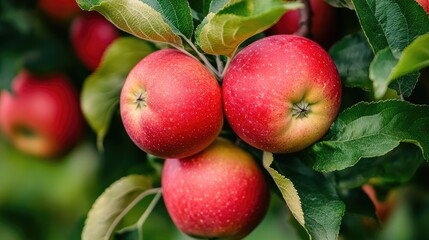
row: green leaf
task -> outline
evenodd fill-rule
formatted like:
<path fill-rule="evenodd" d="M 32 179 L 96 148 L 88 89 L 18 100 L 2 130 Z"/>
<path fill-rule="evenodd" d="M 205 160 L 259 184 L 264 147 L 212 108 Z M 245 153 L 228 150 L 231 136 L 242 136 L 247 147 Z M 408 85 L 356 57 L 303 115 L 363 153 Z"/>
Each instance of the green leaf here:
<path fill-rule="evenodd" d="M 119 28 L 137 37 L 151 41 L 167 43 L 177 47 L 183 48 L 181 36 L 189 37 L 192 35 L 193 25 L 191 11 L 187 1 L 183 0 L 157 0 L 77 0 L 80 7 L 85 10 L 94 10 L 99 12 Z"/>
<path fill-rule="evenodd" d="M 327 134 L 324 138 L 305 151 L 306 156 L 311 158 L 314 162 L 313 168 L 318 171 L 327 172 L 344 169 L 355 165 L 360 159 L 380 156 L 384 155 L 394 149 L 402 142 L 412 143 L 420 148 L 425 159 L 429 161 L 429 139 L 427 136 L 427 129 L 429 129 L 429 105 L 416 105 L 405 101 L 395 100 L 389 100 L 369 103 L 361 102 L 343 111 L 332 125 Z"/>
<path fill-rule="evenodd" d="M 385 48 L 377 53 L 370 65 L 370 77 L 373 82 L 374 92 L 375 97 L 379 98 L 383 97 L 387 90 L 388 86 L 393 80 L 391 77 L 392 72 L 395 68 L 398 62 L 398 61 L 393 54 L 389 48 Z M 391 86 L 393 88 L 397 91 L 398 95 L 401 95 L 406 97 L 410 96 L 418 80 L 419 74 L 418 72 L 413 72 L 395 79 L 395 80 Z"/>
<path fill-rule="evenodd" d="M 388 79 L 395 79 L 405 75 L 422 69 L 429 66 L 429 32 L 415 39 L 409 46 L 407 46 L 404 50 L 401 55 L 397 64 L 392 71 Z"/>
<path fill-rule="evenodd" d="M 335 181 L 339 188 L 354 188 L 359 187 L 365 184 L 370 180 L 374 183 L 378 184 L 393 183 L 404 183 L 410 180 L 423 162 L 422 154 L 418 148 L 411 144 L 401 144 L 399 147 L 382 156 L 373 158 L 363 159 L 353 166 L 337 172 L 335 172 Z"/>
<path fill-rule="evenodd" d="M 389 76 L 395 66 L 402 52 L 415 39 L 419 36 L 429 32 L 429 17 L 427 14 L 416 1 L 386 0 L 353 0 L 354 7 L 363 30 L 376 56 L 373 63 L 370 72 L 370 78 L 374 83 L 375 97 L 380 98 L 384 95 L 389 85 L 394 79 Z M 418 76 L 415 72 L 399 80 L 397 80 L 397 84 L 392 85 L 399 95 L 408 96 L 410 95 L 417 81 Z M 381 65 L 382 69 L 378 69 Z"/>
<path fill-rule="evenodd" d="M 158 12 L 164 17 L 166 21 L 178 35 L 183 35 L 188 38 L 191 38 L 194 29 L 193 24 L 190 6 L 187 0 L 141 0 L 150 6 Z"/>
<path fill-rule="evenodd" d="M 288 155 L 273 155 L 272 153 L 264 152 L 263 159 L 263 165 L 273 178 L 289 208 L 295 218 L 305 229 L 311 239 L 337 239 L 339 232 L 342 217 L 345 211 L 344 203 L 340 200 L 334 187 L 322 174 L 316 172 L 304 165 L 301 160 L 296 158 L 288 159 L 281 159 Z"/>
<path fill-rule="evenodd" d="M 118 106 L 120 94 L 123 84 L 129 71 L 144 57 L 155 50 L 151 43 L 132 37 L 125 37 L 119 39 L 112 43 L 106 51 L 99 68 L 85 80 L 81 95 L 81 105 L 84 116 L 91 127 L 97 134 L 99 147 L 102 145 L 102 141 L 106 134 L 110 125 L 111 118 Z"/>
<path fill-rule="evenodd" d="M 329 52 L 335 63 L 341 76 L 343 85 L 347 87 L 358 87 L 367 91 L 372 90 L 372 83 L 369 77 L 369 67 L 374 55 L 365 37 L 362 32 L 357 32 L 346 36 L 330 48 Z"/>
<path fill-rule="evenodd" d="M 82 233 L 82 240 L 101 240 L 110 239 L 120 221 L 128 211 L 147 195 L 151 194 L 152 183 L 147 177 L 140 175 L 130 175 L 120 179 L 115 182 L 100 195 L 95 202 L 88 214 Z"/>
<path fill-rule="evenodd" d="M 24 65 L 24 60 L 22 55 L 13 52 L 9 52 L 5 51 L 0 53 L 0 90 L 4 89 L 10 92 L 12 91 L 12 82 Z"/>
<path fill-rule="evenodd" d="M 355 9 L 353 7 L 352 0 L 323 0 L 325 1 L 331 5 L 338 8 L 347 8 L 351 10 Z"/>
<path fill-rule="evenodd" d="M 222 0 L 221 4 L 212 2 L 211 10 L 216 12 L 209 13 L 203 21 L 197 28 L 195 33 L 197 45 L 206 53 L 216 55 L 225 55 L 232 57 L 241 43 L 252 36 L 265 30 L 277 22 L 280 17 L 288 10 L 298 8 L 302 6 L 299 2 L 284 2 L 280 0 L 232 0 L 227 2 Z"/>

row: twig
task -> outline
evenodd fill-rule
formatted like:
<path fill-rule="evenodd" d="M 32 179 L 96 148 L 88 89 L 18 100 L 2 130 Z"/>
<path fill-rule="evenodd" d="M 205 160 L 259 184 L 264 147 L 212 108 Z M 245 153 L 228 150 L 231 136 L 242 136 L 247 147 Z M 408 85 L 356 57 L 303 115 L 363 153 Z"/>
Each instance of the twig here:
<path fill-rule="evenodd" d="M 300 36 L 309 36 L 311 33 L 311 17 L 313 13 L 312 13 L 310 0 L 299 0 L 303 3 L 304 7 L 300 9 L 299 10 L 300 17 L 299 22 L 299 27 L 297 31 L 293 34 Z"/>

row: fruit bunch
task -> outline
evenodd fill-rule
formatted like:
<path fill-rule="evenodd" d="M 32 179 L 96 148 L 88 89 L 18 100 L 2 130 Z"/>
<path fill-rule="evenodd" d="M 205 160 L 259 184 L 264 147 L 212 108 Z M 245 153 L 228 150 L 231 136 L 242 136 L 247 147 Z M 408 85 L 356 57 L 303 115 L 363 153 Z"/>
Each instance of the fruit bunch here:
<path fill-rule="evenodd" d="M 320 45 L 306 38 L 293 35 L 276 35 L 258 40 L 241 50 L 232 60 L 221 83 L 217 82 L 214 74 L 192 55 L 173 49 L 158 50 L 141 60 L 130 72 L 122 89 L 120 103 L 123 124 L 131 139 L 144 151 L 154 156 L 166 159 L 162 175 L 163 196 L 168 210 L 177 226 L 190 236 L 240 238 L 248 234 L 262 219 L 268 207 L 269 193 L 264 175 L 251 155 L 230 142 L 219 138 L 224 122 L 228 123 L 239 138 L 259 150 L 277 153 L 288 153 L 302 150 L 322 137 L 335 119 L 340 105 L 341 93 L 340 77 L 333 61 Z"/>
<path fill-rule="evenodd" d="M 115 45 L 106 61 L 96 73 L 87 80 L 82 96 L 88 121 L 97 132 L 101 143 L 117 105 L 124 130 L 135 145 L 145 153 L 147 158 L 161 163 L 160 185 L 166 208 L 176 226 L 184 233 L 196 238 L 209 238 L 242 239 L 257 227 L 267 212 L 271 193 L 267 176 L 271 177 L 298 223 L 303 226 L 311 237 L 322 236 L 331 239 L 338 237 L 339 226 L 346 211 L 342 196 L 349 191 L 337 191 L 335 175 L 324 174 L 353 167 L 360 159 L 383 156 L 402 142 L 419 143 L 424 140 L 415 134 L 402 134 L 386 121 L 395 113 L 411 106 L 408 102 L 392 101 L 350 104 L 338 121 L 344 83 L 352 87 L 373 88 L 375 98 L 384 97 L 390 87 L 405 95 L 403 86 L 394 86 L 394 79 L 377 67 L 390 60 L 392 69 L 407 44 L 411 44 L 411 38 L 386 36 L 387 41 L 370 31 L 378 27 L 387 35 L 403 32 L 393 30 L 395 25 L 377 12 L 369 16 L 374 7 L 358 1 L 336 1 L 328 3 L 323 1 L 284 1 L 280 0 L 258 1 L 247 0 L 233 1 L 211 1 L 209 6 L 191 1 L 148 1 L 126 1 L 122 2 L 77 0 L 83 9 L 101 13 L 119 28 L 145 41 L 123 39 L 122 44 Z M 347 64 L 336 64 L 327 50 L 342 32 L 330 32 L 337 16 L 333 6 L 356 9 L 363 31 L 342 40 L 331 48 L 334 56 Z M 101 196 L 89 214 L 83 234 L 87 240 L 92 238 L 102 204 L 108 200 L 120 204 L 128 200 L 132 204 L 136 201 L 128 198 L 111 199 L 112 192 L 123 191 L 121 197 L 131 193 L 122 184 L 135 184 L 135 178 L 124 178 Z M 413 3 L 412 10 L 406 12 L 403 25 L 416 18 L 423 19 L 427 16 L 417 3 Z M 378 139 L 372 136 L 393 136 L 387 147 L 374 149 Z M 416 22 L 415 38 L 425 33 L 426 27 Z M 404 11 L 404 3 L 398 2 L 398 7 L 390 11 Z M 351 54 L 355 47 L 363 52 L 361 57 Z M 417 121 L 416 126 L 403 131 L 411 132 L 423 126 Z M 90 107 L 96 101 L 105 112 Z M 123 53 L 119 59 L 112 55 L 120 49 Z M 110 70 L 115 64 L 122 66 L 117 72 Z M 348 75 L 352 71 L 359 75 L 358 79 Z M 353 66 L 353 60 L 365 67 Z M 93 86 L 110 90 L 105 93 Z M 123 216 L 106 213 L 111 218 Z M 380 5 L 390 8 L 385 0 Z M 288 31 L 279 31 L 283 24 Z M 287 158 L 284 164 L 279 158 Z M 340 82 L 348 77 L 352 80 Z M 392 45 L 398 39 L 404 40 Z M 412 106 L 420 109 L 426 106 Z M 117 226 L 109 226 L 109 231 Z"/>

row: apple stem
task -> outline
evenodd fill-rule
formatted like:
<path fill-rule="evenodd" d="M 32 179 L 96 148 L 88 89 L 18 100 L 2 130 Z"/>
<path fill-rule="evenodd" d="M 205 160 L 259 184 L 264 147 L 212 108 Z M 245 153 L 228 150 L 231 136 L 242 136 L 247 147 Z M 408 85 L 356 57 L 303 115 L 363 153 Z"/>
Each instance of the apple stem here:
<path fill-rule="evenodd" d="M 159 195 L 161 194 L 162 190 L 161 188 L 154 188 L 145 191 L 139 195 L 128 205 L 123 209 L 113 221 L 110 225 L 106 232 L 105 236 L 111 237 L 114 231 L 119 223 L 130 210 L 135 206 L 143 199 L 147 196 L 151 195 L 156 193 L 157 194 L 154 198 L 151 203 L 146 210 L 142 217 L 138 220 L 137 224 L 141 224 L 136 226 L 138 226 L 142 225 L 147 217 L 153 209 L 160 196 Z M 139 234 L 140 232 L 141 226 L 140 228 L 139 226 Z"/>
<path fill-rule="evenodd" d="M 311 113 L 311 108 L 309 103 L 302 101 L 301 101 L 298 103 L 293 104 L 292 111 L 292 116 L 297 118 L 300 119 L 308 117 L 308 114 Z"/>
<path fill-rule="evenodd" d="M 156 190 L 156 194 L 141 217 L 138 219 L 137 224 L 138 229 L 139 233 L 139 239 L 143 236 L 142 232 L 143 226 L 144 223 L 158 202 L 162 194 L 162 190 L 161 188 L 157 188 Z"/>
<path fill-rule="evenodd" d="M 216 63 L 217 65 L 218 73 L 222 73 L 224 68 L 224 65 L 220 56 L 221 55 L 216 55 Z"/>
<path fill-rule="evenodd" d="M 307 36 L 311 34 L 311 19 L 312 13 L 310 0 L 299 0 L 303 3 L 304 7 L 299 10 L 300 17 L 299 22 L 299 26 L 298 30 L 293 34 L 297 35 L 302 36 Z"/>
<path fill-rule="evenodd" d="M 225 75 L 227 70 L 228 70 L 229 64 L 230 66 L 231 60 L 233 58 L 230 58 L 228 57 L 225 65 L 221 75 L 221 79 L 223 79 Z"/>
<path fill-rule="evenodd" d="M 203 62 L 208 69 L 213 73 L 218 80 L 219 82 L 221 78 L 221 73 L 211 64 L 205 55 L 200 52 L 190 39 L 183 37 L 190 47 L 195 51 L 198 56 Z M 180 49 L 180 50 L 193 57 L 194 57 L 193 55 L 182 49 Z"/>

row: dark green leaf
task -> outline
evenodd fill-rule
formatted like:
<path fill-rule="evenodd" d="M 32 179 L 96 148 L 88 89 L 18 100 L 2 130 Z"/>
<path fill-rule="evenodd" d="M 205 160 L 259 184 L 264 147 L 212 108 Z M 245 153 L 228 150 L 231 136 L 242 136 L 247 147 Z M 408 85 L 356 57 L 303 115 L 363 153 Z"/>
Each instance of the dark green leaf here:
<path fill-rule="evenodd" d="M 267 29 L 274 24 L 287 10 L 299 8 L 301 4 L 294 2 L 284 2 L 280 0 L 238 0 L 236 1 L 230 1 L 220 9 L 218 8 L 226 2 L 224 1 L 215 4 L 212 2 L 211 12 L 206 17 L 198 27 L 195 33 L 197 45 L 206 53 L 216 55 L 226 55 L 230 57 L 234 54 L 240 44 L 250 37 Z"/>
<path fill-rule="evenodd" d="M 429 17 L 427 14 L 416 1 L 386 0 L 368 0 L 364 1 L 356 0 L 352 0 L 363 30 L 373 50 L 377 54 L 370 72 L 370 77 L 374 82 L 375 97 L 380 98 L 384 95 L 389 85 L 394 79 L 390 76 L 392 71 L 395 67 L 402 52 L 415 39 L 419 36 L 429 32 Z M 398 80 L 397 84 L 392 85 L 397 91 L 399 95 L 408 96 L 410 95 L 417 81 L 418 76 L 415 72 L 403 78 Z"/>
<path fill-rule="evenodd" d="M 151 180 L 141 175 L 130 175 L 120 179 L 111 185 L 103 194 L 99 196 L 89 212 L 82 234 L 82 240 L 99 240 L 110 239 L 118 224 L 125 214 L 143 198 L 147 195 L 152 185 Z"/>
<path fill-rule="evenodd" d="M 210 5 L 212 1 L 213 0 L 190 0 L 189 2 L 189 6 L 190 6 L 194 13 L 194 19 L 195 19 L 201 22 L 205 16 L 209 13 Z M 217 1 L 216 1 L 214 2 L 219 2 Z"/>
<path fill-rule="evenodd" d="M 11 85 L 13 81 L 13 80 L 18 74 L 24 65 L 24 60 L 22 55 L 18 53 L 10 52 L 1 52 L 0 55 L 0 89 L 4 89 L 10 91 L 11 93 L 12 89 Z"/>
<path fill-rule="evenodd" d="M 420 74 L 419 72 L 413 72 L 395 79 L 389 84 L 389 88 L 394 89 L 400 97 L 401 96 L 406 97 L 410 97 L 418 81 Z"/>
<path fill-rule="evenodd" d="M 329 52 L 335 63 L 341 76 L 343 85 L 347 87 L 358 87 L 370 92 L 372 88 L 372 83 L 369 77 L 369 67 L 374 55 L 365 37 L 361 31 L 356 33 L 352 34 L 345 37 L 336 43 L 329 51 Z"/>
<path fill-rule="evenodd" d="M 353 0 L 356 12 L 358 16 L 363 30 L 375 53 L 388 47 L 390 48 L 395 57 L 398 57 L 404 48 L 408 46 L 415 38 L 429 31 L 429 18 L 426 12 L 414 1 L 388 0 L 367 0 L 363 1 L 359 0 Z"/>
<path fill-rule="evenodd" d="M 359 187 L 371 180 L 379 184 L 388 183 L 404 183 L 409 181 L 423 162 L 421 151 L 413 145 L 409 144 L 401 144 L 400 146 L 383 156 L 365 159 L 363 159 L 355 165 L 351 167 L 335 173 L 335 181 L 340 188 L 354 188 Z"/>
<path fill-rule="evenodd" d="M 194 29 L 193 24 L 190 7 L 188 1 L 184 0 L 141 0 L 150 6 L 162 15 L 173 29 L 179 35 L 183 35 L 188 38 L 191 37 Z"/>
<path fill-rule="evenodd" d="M 405 101 L 395 100 L 368 103 L 362 102 L 347 109 L 340 114 L 332 125 L 327 134 L 324 138 L 305 151 L 305 152 L 314 162 L 313 168 L 319 171 L 326 172 L 345 169 L 354 165 L 361 159 L 375 157 L 384 155 L 394 149 L 402 142 L 408 142 L 417 145 L 421 150 L 425 159 L 429 161 L 429 139 L 427 136 L 427 129 L 429 129 L 429 105 L 416 105 Z"/>
<path fill-rule="evenodd" d="M 273 178 L 280 190 L 284 199 L 296 220 L 305 228 L 308 234 L 311 239 L 337 239 L 342 217 L 345 211 L 344 203 L 340 200 L 334 187 L 322 174 L 314 171 L 305 165 L 298 158 L 286 159 L 288 155 L 274 155 L 268 152 L 264 152 L 263 160 L 264 166 Z"/>
<path fill-rule="evenodd" d="M 189 6 L 187 13 L 184 9 L 185 2 L 181 1 L 180 8 L 176 11 L 170 1 L 166 0 L 161 4 L 155 0 L 118 0 L 114 1 L 104 0 L 77 0 L 80 7 L 85 10 L 93 10 L 97 11 L 103 15 L 120 29 L 140 38 L 156 42 L 161 42 L 170 44 L 177 47 L 184 47 L 180 35 L 186 36 L 189 35 L 189 23 L 192 27 L 192 18 Z M 154 8 L 162 9 L 161 13 Z M 181 19 L 184 25 L 179 24 Z M 179 21 L 177 22 L 169 22 L 172 21 Z M 182 30 L 185 32 L 180 32 Z"/>
<path fill-rule="evenodd" d="M 117 40 L 109 46 L 102 60 L 99 68 L 85 80 L 81 95 L 81 105 L 84 116 L 93 130 L 97 133 L 99 146 L 100 147 L 103 139 L 106 134 L 109 127 L 112 116 L 118 106 L 120 93 L 124 82 L 129 71 L 144 57 L 155 50 L 151 43 L 132 37 L 125 37 Z"/>

